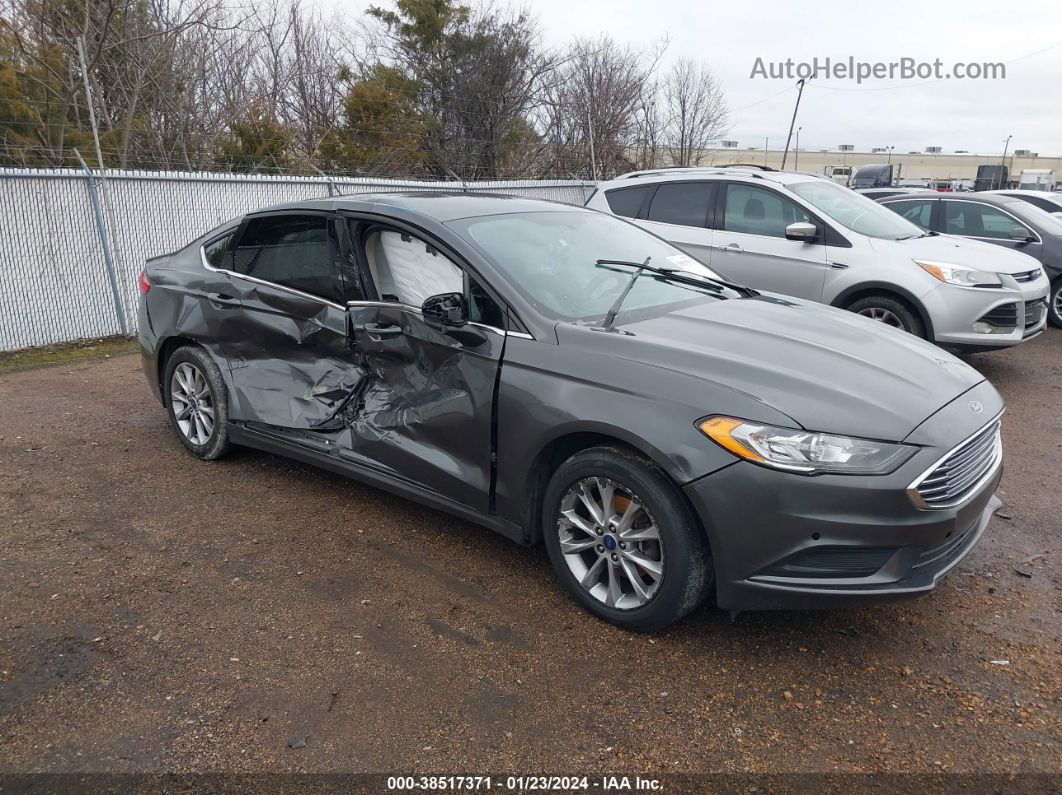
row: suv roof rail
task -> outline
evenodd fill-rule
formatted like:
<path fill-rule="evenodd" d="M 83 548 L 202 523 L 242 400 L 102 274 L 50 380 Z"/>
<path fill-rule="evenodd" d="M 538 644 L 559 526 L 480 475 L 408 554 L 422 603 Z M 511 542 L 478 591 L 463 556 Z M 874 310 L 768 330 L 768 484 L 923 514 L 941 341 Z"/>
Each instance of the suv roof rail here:
<path fill-rule="evenodd" d="M 753 169 L 759 171 L 776 172 L 780 170 L 769 166 L 749 163 L 734 163 L 730 164 L 724 164 L 716 167 L 723 168 Z"/>
<path fill-rule="evenodd" d="M 761 174 L 756 171 L 749 170 L 745 167 L 736 167 L 730 172 L 724 171 L 729 166 L 701 166 L 691 167 L 673 166 L 629 172 L 620 175 L 615 179 L 628 179 L 649 176 L 664 176 L 674 174 L 693 173 L 722 175 L 744 170 L 747 175 L 755 177 L 762 178 Z"/>

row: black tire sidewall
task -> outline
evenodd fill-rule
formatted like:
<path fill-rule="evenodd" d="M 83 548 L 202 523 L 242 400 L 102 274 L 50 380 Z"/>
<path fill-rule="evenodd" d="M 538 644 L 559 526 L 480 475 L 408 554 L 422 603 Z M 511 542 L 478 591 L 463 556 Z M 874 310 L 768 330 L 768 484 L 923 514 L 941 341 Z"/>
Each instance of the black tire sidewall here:
<path fill-rule="evenodd" d="M 166 399 L 167 414 L 175 434 L 188 451 L 198 458 L 205 460 L 213 460 L 223 455 L 229 449 L 227 422 L 228 416 L 227 391 L 219 369 L 209 355 L 200 348 L 186 345 L 174 352 L 167 361 L 162 385 Z M 193 365 L 202 373 L 208 384 L 212 403 L 215 410 L 215 422 L 213 432 L 206 444 L 198 445 L 191 442 L 180 429 L 175 418 L 172 400 L 169 397 L 173 375 L 178 365 L 186 362 Z"/>
<path fill-rule="evenodd" d="M 592 613 L 616 625 L 637 631 L 648 631 L 660 628 L 680 619 L 703 602 L 713 581 L 711 562 L 704 533 L 682 496 L 664 472 L 643 459 L 619 448 L 599 447 L 577 454 L 557 468 L 546 489 L 543 500 L 543 538 L 554 569 L 564 588 Z M 664 557 L 664 577 L 658 591 L 646 606 L 628 610 L 611 608 L 598 601 L 583 589 L 569 569 L 561 551 L 556 519 L 563 496 L 578 480 L 593 476 L 609 478 L 625 487 L 646 507 L 660 531 Z"/>
<path fill-rule="evenodd" d="M 869 308 L 881 308 L 893 313 L 903 324 L 903 330 L 913 335 L 925 339 L 927 335 L 924 323 L 915 311 L 901 301 L 886 295 L 874 295 L 857 300 L 847 307 L 848 311 L 859 313 Z"/>
<path fill-rule="evenodd" d="M 1051 285 L 1047 300 L 1047 315 L 1049 324 L 1057 328 L 1062 328 L 1062 318 L 1056 310 L 1059 293 L 1062 292 L 1062 277 L 1058 277 Z"/>

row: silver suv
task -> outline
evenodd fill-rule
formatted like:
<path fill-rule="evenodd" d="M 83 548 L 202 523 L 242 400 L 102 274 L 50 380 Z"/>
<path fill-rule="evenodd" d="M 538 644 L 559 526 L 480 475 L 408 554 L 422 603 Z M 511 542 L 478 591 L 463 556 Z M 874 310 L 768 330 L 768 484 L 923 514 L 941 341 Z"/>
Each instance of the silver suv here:
<path fill-rule="evenodd" d="M 728 279 L 760 289 L 817 301 L 859 313 L 948 347 L 967 351 L 996 349 L 1015 345 L 1044 331 L 1049 283 L 1038 261 L 1026 255 L 989 244 L 927 232 L 877 203 L 831 181 L 809 174 L 717 168 L 691 168 L 635 172 L 601 184 L 586 206 L 624 217 L 668 240 Z"/>

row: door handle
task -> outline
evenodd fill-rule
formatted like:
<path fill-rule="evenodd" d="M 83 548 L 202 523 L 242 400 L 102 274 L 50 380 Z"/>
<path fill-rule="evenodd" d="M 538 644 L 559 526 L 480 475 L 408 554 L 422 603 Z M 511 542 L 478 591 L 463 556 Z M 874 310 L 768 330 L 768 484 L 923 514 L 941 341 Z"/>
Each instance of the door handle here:
<path fill-rule="evenodd" d="M 235 307 L 241 306 L 242 303 L 240 299 L 230 295 L 218 293 L 211 293 L 206 296 L 211 302 L 222 306 Z"/>
<path fill-rule="evenodd" d="M 386 325 L 374 323 L 367 323 L 363 328 L 372 338 L 376 339 L 389 338 L 399 336 L 403 333 L 401 326 L 393 324 Z"/>
<path fill-rule="evenodd" d="M 743 248 L 737 243 L 727 243 L 729 244 L 719 246 L 719 249 L 723 251 L 735 253 L 743 253 Z"/>
<path fill-rule="evenodd" d="M 838 262 L 830 262 L 828 266 L 832 269 L 844 270 L 850 267 L 846 264 Z"/>

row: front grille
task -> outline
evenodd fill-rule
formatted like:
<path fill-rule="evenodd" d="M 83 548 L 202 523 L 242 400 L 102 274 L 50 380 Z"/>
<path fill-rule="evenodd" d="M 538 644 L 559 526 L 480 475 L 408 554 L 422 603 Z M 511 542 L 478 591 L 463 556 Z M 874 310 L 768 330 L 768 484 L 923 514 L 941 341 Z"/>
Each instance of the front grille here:
<path fill-rule="evenodd" d="M 1012 274 L 1012 276 L 1018 283 L 1025 283 L 1035 281 L 1038 277 L 1040 273 L 1040 267 L 1029 271 Z"/>
<path fill-rule="evenodd" d="M 998 306 L 981 317 L 980 321 L 996 327 L 1015 328 L 1018 324 L 1018 303 L 1009 303 Z"/>
<path fill-rule="evenodd" d="M 1045 307 L 1045 302 L 1042 298 L 1037 300 L 1026 301 L 1024 307 L 1024 323 L 1026 329 L 1035 326 L 1040 323 L 1042 318 Z"/>
<path fill-rule="evenodd" d="M 962 502 L 981 485 L 982 479 L 992 471 L 1001 458 L 1002 452 L 1000 433 L 1000 421 L 997 419 L 945 456 L 931 470 L 912 486 L 925 507 L 937 509 L 951 507 Z"/>

